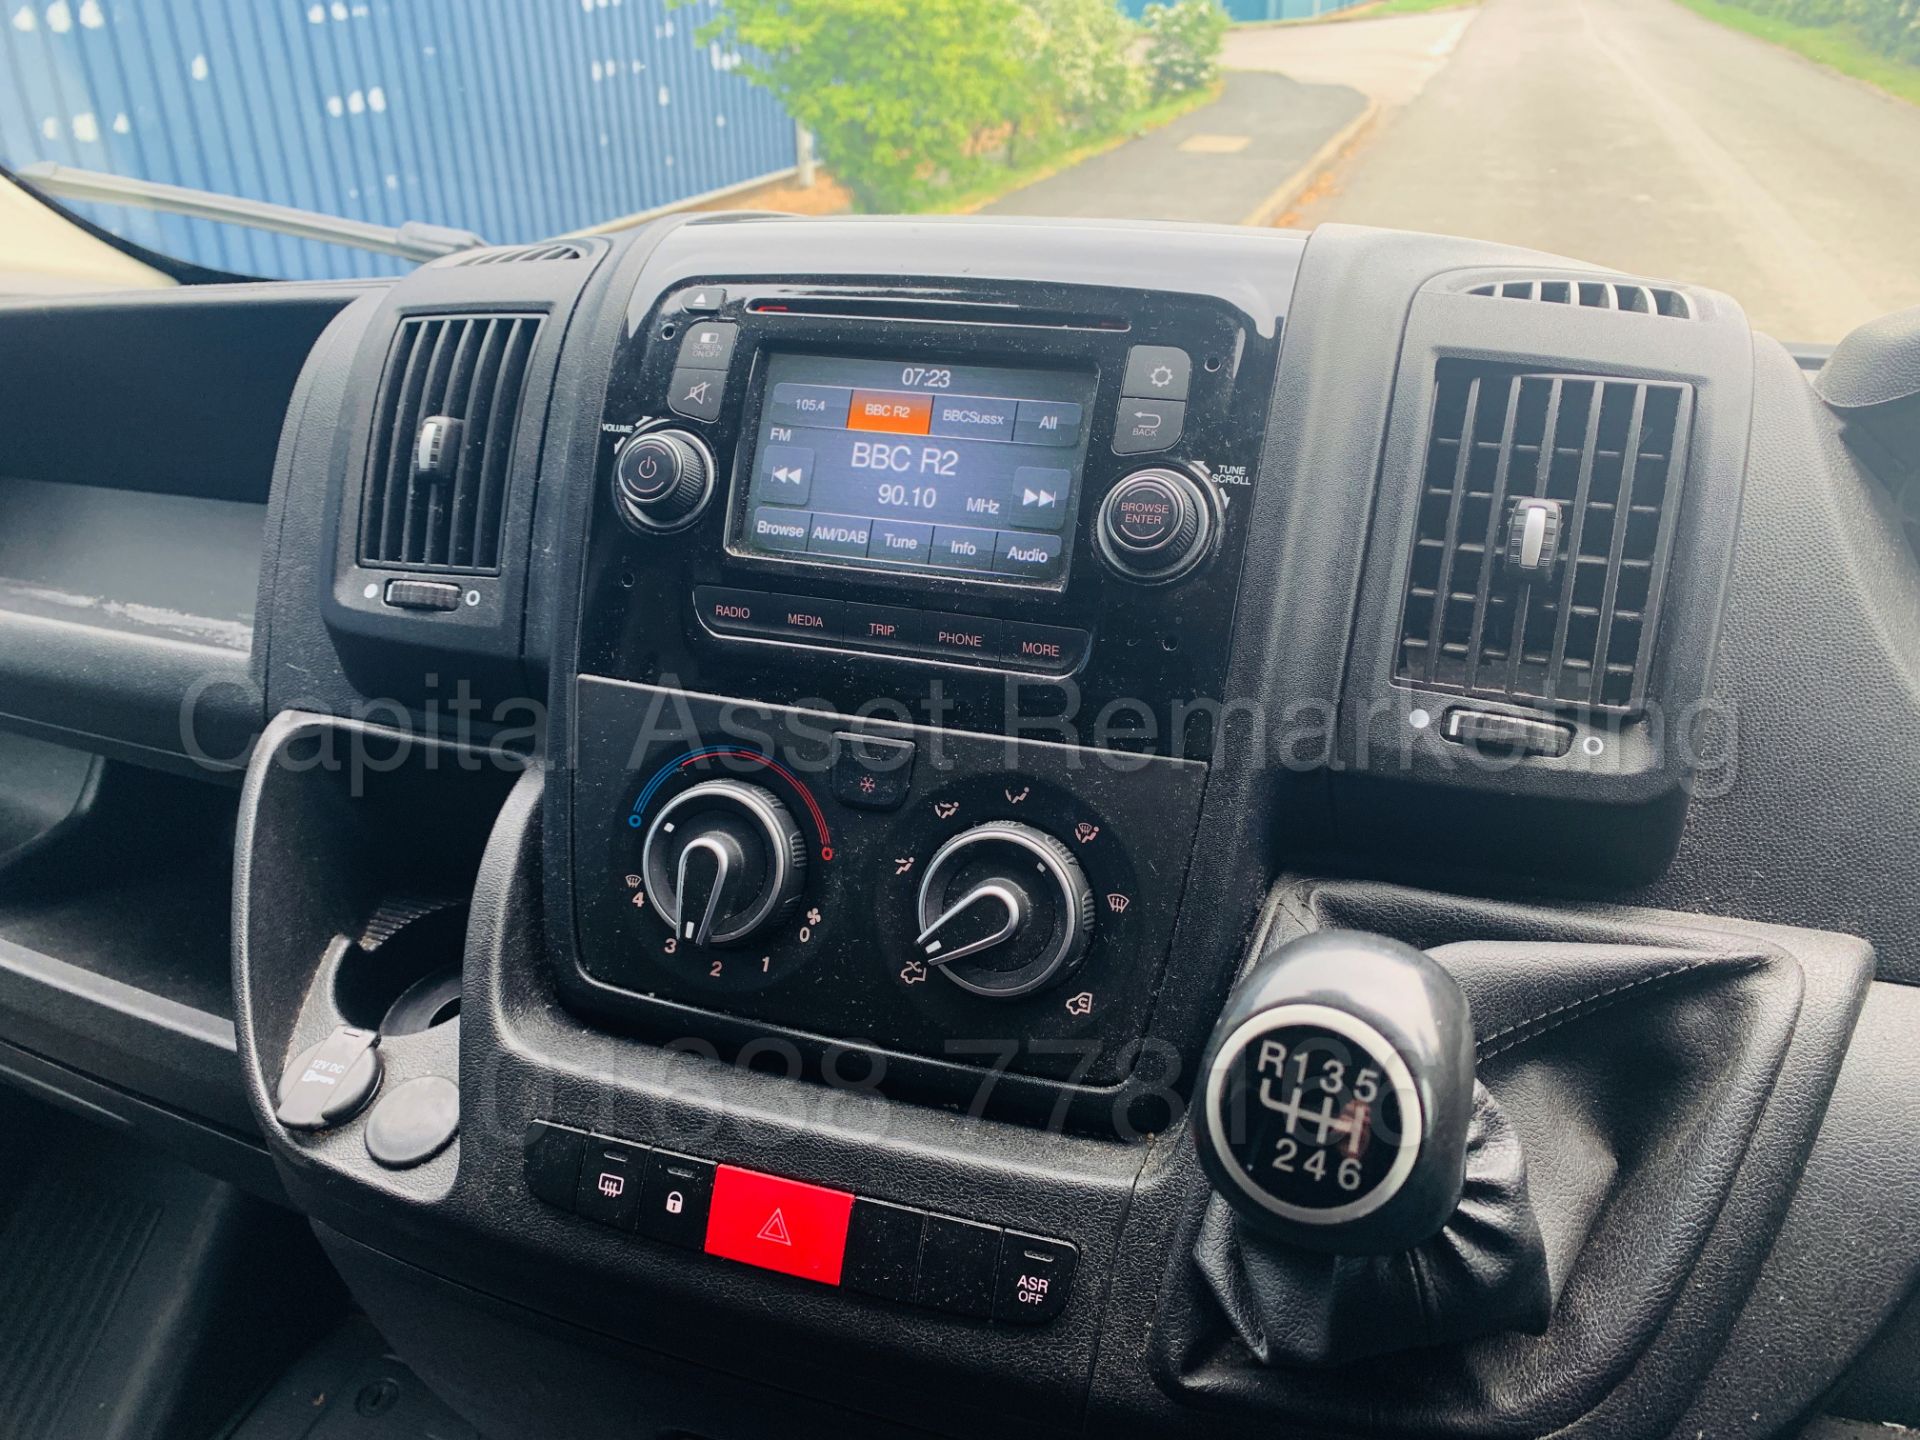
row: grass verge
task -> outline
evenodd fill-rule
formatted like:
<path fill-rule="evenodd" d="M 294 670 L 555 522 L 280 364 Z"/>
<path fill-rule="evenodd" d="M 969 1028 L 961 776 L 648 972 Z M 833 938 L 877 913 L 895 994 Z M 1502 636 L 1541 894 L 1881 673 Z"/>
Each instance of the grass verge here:
<path fill-rule="evenodd" d="M 1723 0 L 1679 0 L 1684 5 L 1714 22 L 1788 49 L 1850 77 L 1869 83 L 1897 98 L 1920 105 L 1920 66 L 1887 57 L 1869 48 L 1853 29 L 1843 25 L 1814 27 L 1796 24 L 1776 17 L 1759 14 Z"/>
<path fill-rule="evenodd" d="M 1081 135 L 1044 150 L 1024 154 L 1019 162 L 982 183 L 934 198 L 920 207 L 922 213 L 970 214 L 1004 196 L 1113 149 L 1138 136 L 1154 131 L 1218 99 L 1225 87 L 1223 78 L 1203 89 L 1145 106 L 1118 121 L 1106 134 L 1092 138 Z"/>

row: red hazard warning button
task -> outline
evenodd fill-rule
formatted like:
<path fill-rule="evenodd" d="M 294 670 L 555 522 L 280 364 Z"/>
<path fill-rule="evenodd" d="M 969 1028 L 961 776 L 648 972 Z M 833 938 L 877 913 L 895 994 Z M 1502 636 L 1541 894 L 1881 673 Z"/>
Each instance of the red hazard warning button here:
<path fill-rule="evenodd" d="M 832 1285 L 839 1285 L 853 1198 L 849 1193 L 722 1164 L 717 1170 L 704 1248 L 708 1254 Z"/>

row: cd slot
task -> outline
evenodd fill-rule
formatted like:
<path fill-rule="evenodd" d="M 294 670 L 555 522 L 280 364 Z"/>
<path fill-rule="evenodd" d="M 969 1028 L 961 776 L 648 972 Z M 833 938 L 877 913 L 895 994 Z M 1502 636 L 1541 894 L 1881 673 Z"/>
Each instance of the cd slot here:
<path fill-rule="evenodd" d="M 1039 309 L 1019 305 L 893 296 L 787 295 L 750 299 L 744 308 L 750 313 L 771 316 L 818 317 L 1091 331 L 1106 333 L 1126 333 L 1131 327 L 1126 316 Z"/>

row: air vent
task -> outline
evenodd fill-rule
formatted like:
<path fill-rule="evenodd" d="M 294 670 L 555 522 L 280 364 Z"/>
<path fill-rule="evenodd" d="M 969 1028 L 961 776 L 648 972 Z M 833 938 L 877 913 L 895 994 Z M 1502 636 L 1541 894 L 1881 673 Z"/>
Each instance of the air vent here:
<path fill-rule="evenodd" d="M 464 266 L 560 261 L 575 261 L 585 258 L 586 250 L 581 245 L 562 241 L 522 247 L 482 249 L 462 257 L 455 263 Z"/>
<path fill-rule="evenodd" d="M 1631 714 L 1644 704 L 1685 469 L 1692 391 L 1688 385 L 1521 371 L 1447 360 L 1439 366 L 1413 547 L 1403 599 L 1395 678 L 1418 688 L 1531 705 Z"/>
<path fill-rule="evenodd" d="M 361 514 L 360 557 L 362 565 L 464 573 L 490 573 L 498 571 L 508 480 L 528 363 L 541 321 L 536 315 L 423 316 L 402 322 L 382 377 Z M 442 443 L 450 439 L 458 453 L 447 455 Z"/>
<path fill-rule="evenodd" d="M 1515 299 L 1687 319 L 1695 318 L 1688 295 L 1675 289 L 1630 282 L 1602 281 L 1575 281 L 1563 279 L 1534 279 L 1486 283 L 1472 287 L 1468 293 L 1478 296 Z"/>

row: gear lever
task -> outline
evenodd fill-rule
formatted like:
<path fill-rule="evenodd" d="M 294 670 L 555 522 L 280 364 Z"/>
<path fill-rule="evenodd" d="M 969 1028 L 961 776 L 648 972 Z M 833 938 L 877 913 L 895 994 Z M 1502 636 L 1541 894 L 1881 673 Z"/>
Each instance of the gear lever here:
<path fill-rule="evenodd" d="M 1251 1229 L 1306 1249 L 1355 1255 L 1396 1253 L 1420 1244 L 1444 1228 L 1461 1199 L 1474 1094 L 1474 1039 L 1466 1000 L 1452 977 L 1426 954 L 1405 944 L 1370 934 L 1329 929 L 1294 940 L 1262 956 L 1236 986 L 1204 1055 L 1195 1124 L 1201 1161 L 1218 1193 Z"/>

